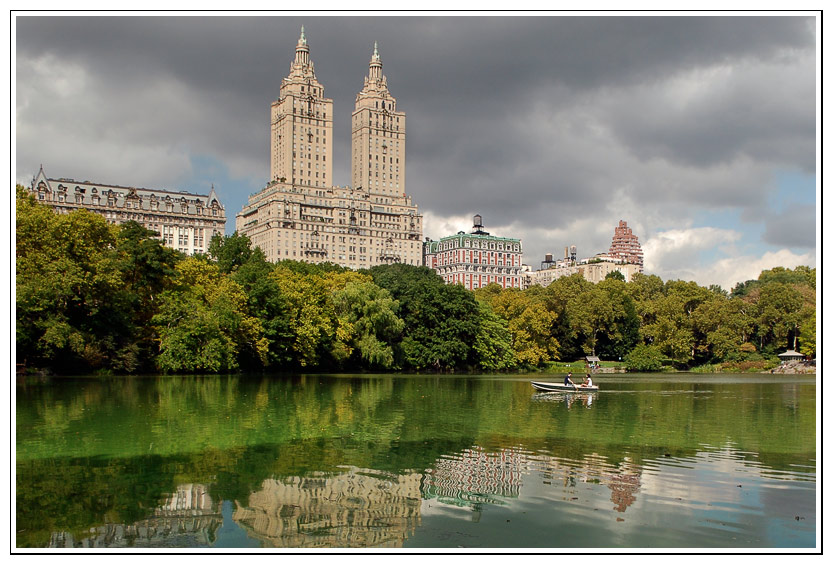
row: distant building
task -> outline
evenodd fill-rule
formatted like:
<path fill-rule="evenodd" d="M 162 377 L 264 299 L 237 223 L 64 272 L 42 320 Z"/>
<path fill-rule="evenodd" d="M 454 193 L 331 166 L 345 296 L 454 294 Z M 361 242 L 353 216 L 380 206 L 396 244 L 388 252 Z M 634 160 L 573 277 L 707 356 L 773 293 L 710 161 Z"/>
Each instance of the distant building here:
<path fill-rule="evenodd" d="M 132 220 L 153 231 L 157 232 L 165 245 L 187 254 L 205 253 L 214 234 L 224 234 L 226 218 L 224 207 L 220 202 L 213 187 L 208 195 L 105 184 L 64 178 L 52 179 L 48 178 L 41 167 L 28 189 L 39 202 L 50 206 L 58 213 L 66 213 L 83 208 L 104 216 L 109 224 L 120 224 Z"/>
<path fill-rule="evenodd" d="M 643 272 L 643 254 L 638 239 L 632 232 L 625 221 L 620 221 L 616 228 L 610 248 L 607 253 L 601 253 L 589 258 L 578 259 L 575 245 L 564 248 L 564 259 L 554 259 L 552 254 L 546 254 L 539 271 L 533 271 L 526 274 L 526 286 L 540 285 L 546 287 L 558 278 L 579 273 L 590 282 L 597 283 L 605 279 L 610 273 L 617 271 L 622 274 L 626 282 L 630 282 L 635 274 Z"/>
<path fill-rule="evenodd" d="M 424 245 L 424 265 L 434 269 L 447 284 L 461 284 L 470 290 L 484 287 L 491 283 L 495 283 L 505 288 L 522 288 L 524 282 L 522 272 L 522 247 L 520 239 L 497 237 L 483 231 L 482 216 L 476 215 L 471 233 L 459 232 L 458 234 L 445 237 L 437 241 L 427 239 Z"/>
<path fill-rule="evenodd" d="M 264 189 L 250 196 L 247 203 L 236 217 L 236 229 L 264 252 L 269 262 L 287 259 L 313 263 L 330 262 L 354 269 L 393 263 L 420 265 L 422 261 L 422 215 L 405 191 L 405 113 L 397 109 L 396 99 L 389 92 L 377 44 L 373 50 L 363 88 L 357 95 L 352 117 L 351 154 L 352 187 L 333 186 L 333 100 L 324 97 L 324 87 L 316 77 L 308 43 L 302 27 L 289 75 L 281 82 L 279 98 L 271 104 L 270 180 Z"/>
<path fill-rule="evenodd" d="M 620 220 L 618 225 L 615 229 L 608 255 L 624 263 L 634 264 L 639 266 L 639 272 L 642 272 L 643 266 L 643 253 L 637 236 L 632 233 L 632 229 L 628 227 L 626 221 Z"/>
<path fill-rule="evenodd" d="M 616 262 L 603 255 L 570 264 L 564 264 L 560 263 L 550 268 L 528 273 L 527 286 L 539 285 L 545 287 L 552 283 L 556 279 L 578 273 L 590 282 L 597 283 L 605 279 L 609 273 L 617 271 L 622 274 L 626 282 L 630 282 L 635 274 L 641 272 L 638 265 Z"/>

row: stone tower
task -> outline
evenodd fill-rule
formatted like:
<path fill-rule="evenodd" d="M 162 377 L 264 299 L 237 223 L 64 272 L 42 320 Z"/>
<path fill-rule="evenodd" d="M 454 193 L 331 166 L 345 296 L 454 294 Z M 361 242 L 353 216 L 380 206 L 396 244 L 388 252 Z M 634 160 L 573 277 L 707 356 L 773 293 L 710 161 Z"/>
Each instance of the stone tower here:
<path fill-rule="evenodd" d="M 378 50 L 378 45 L 374 43 L 374 50 L 370 61 L 368 74 L 364 81 L 364 86 L 356 98 L 355 110 L 352 115 L 351 180 L 353 188 L 361 188 L 370 193 L 392 196 L 402 196 L 406 195 L 405 180 L 405 156 L 406 120 L 405 113 L 397 110 L 396 99 L 392 97 L 388 89 L 386 77 L 382 73 L 382 62 Z"/>
<path fill-rule="evenodd" d="M 324 97 L 324 87 L 317 81 L 303 26 L 289 74 L 281 83 L 279 97 L 271 106 L 271 125 L 270 180 L 308 187 L 332 187 L 332 144 L 333 100 Z"/>

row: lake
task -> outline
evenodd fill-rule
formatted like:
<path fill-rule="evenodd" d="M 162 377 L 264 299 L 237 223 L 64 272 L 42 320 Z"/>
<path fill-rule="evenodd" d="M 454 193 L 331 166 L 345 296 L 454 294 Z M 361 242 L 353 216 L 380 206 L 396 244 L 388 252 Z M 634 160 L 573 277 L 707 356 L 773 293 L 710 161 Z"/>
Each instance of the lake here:
<path fill-rule="evenodd" d="M 371 548 L 556 548 L 817 548 L 816 376 L 665 374 L 597 375 L 598 394 L 536 393 L 529 380 L 562 380 L 557 374 L 495 376 L 337 375 L 74 378 L 18 380 L 16 396 L 16 546 L 20 548 Z"/>

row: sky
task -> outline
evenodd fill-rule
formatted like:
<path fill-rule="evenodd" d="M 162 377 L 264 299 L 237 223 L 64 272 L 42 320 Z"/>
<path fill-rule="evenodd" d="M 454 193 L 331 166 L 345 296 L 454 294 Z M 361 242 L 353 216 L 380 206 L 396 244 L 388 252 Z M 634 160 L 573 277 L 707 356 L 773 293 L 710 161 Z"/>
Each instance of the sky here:
<path fill-rule="evenodd" d="M 226 209 L 228 234 L 247 199 L 269 181 L 269 111 L 289 68 L 303 24 L 318 80 L 334 103 L 334 182 L 342 186 L 350 183 L 350 117 L 377 41 L 390 91 L 408 120 L 406 190 L 424 217 L 424 236 L 435 239 L 472 228 L 472 215 L 481 213 L 486 230 L 497 236 L 522 238 L 524 262 L 538 270 L 546 252 L 562 258 L 566 246 L 576 245 L 580 258 L 607 251 L 617 223 L 625 219 L 643 246 L 646 274 L 730 288 L 776 266 L 815 265 L 818 228 L 818 22 L 813 14 L 670 15 L 538 14 L 393 15 L 364 12 L 330 15 L 275 12 L 255 15 L 157 16 L 17 15 L 13 20 L 14 178 L 27 187 L 42 164 L 46 175 L 128 186 L 207 193 L 213 184 Z"/>

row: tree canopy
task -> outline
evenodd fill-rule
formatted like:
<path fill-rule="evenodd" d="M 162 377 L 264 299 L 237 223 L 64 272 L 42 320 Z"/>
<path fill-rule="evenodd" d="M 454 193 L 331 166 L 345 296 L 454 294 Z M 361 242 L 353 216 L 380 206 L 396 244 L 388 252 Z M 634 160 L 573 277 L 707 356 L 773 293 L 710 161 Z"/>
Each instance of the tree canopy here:
<path fill-rule="evenodd" d="M 40 204 L 18 186 L 16 209 L 16 362 L 28 368 L 67 372 L 215 372 L 277 370 L 327 370 L 494 371 L 543 366 L 560 359 L 572 360 L 592 354 L 646 369 L 670 364 L 678 367 L 772 359 L 788 347 L 814 357 L 816 348 L 816 272 L 814 268 L 772 268 L 726 292 L 719 287 L 638 274 L 629 283 L 614 275 L 594 285 L 578 274 L 557 279 L 546 288 L 510 289 L 493 284 L 472 292 L 458 285 L 446 285 L 432 269 L 399 264 L 385 265 L 358 272 L 330 263 L 317 264 L 295 261 L 269 262 L 247 237 L 238 234 L 214 236 L 205 256 L 187 257 L 164 246 L 157 234 L 132 221 L 115 227 L 99 215 L 83 210 L 61 215 Z"/>

